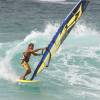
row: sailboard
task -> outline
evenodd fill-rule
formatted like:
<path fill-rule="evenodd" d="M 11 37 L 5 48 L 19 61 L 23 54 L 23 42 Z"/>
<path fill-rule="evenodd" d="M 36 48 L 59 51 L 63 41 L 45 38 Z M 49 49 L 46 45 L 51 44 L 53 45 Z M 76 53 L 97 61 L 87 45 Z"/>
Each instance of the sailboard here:
<path fill-rule="evenodd" d="M 19 80 L 21 79 L 17 80 L 16 82 L 21 83 L 36 83 L 40 81 L 38 80 Z"/>
<path fill-rule="evenodd" d="M 63 21 L 61 25 L 55 34 L 47 48 L 42 57 L 33 74 L 30 80 L 33 80 L 44 68 L 48 67 L 51 59 L 55 54 L 59 48 L 70 32 L 78 20 L 79 20 L 83 13 L 86 9 L 90 1 L 88 0 L 80 0 L 72 10 L 69 14 Z"/>

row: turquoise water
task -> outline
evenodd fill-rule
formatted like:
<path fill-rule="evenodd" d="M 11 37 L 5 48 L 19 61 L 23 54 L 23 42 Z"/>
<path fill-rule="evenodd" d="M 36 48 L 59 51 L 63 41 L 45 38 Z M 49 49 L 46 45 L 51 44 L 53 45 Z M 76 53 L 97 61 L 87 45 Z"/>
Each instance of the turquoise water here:
<path fill-rule="evenodd" d="M 31 0 L 0 0 L 0 100 L 28 100 L 26 99 L 34 100 L 100 100 L 100 31 L 99 27 L 100 23 L 99 20 L 100 12 L 99 14 L 100 8 L 100 0 L 91 1 L 90 5 L 89 5 L 87 10 L 81 18 L 68 37 L 64 42 L 55 56 L 51 61 L 50 65 L 48 69 L 43 71 L 37 78 L 42 81 L 36 84 L 19 84 L 15 82 L 15 81 L 24 70 L 20 64 L 20 60 L 22 53 L 27 47 L 28 43 L 33 42 L 35 43 L 35 48 L 43 47 L 47 46 L 64 17 L 65 17 L 74 6 L 77 0 L 35 0 L 37 1 Z M 31 57 L 30 65 L 33 70 L 36 66 L 41 58 L 42 57 Z M 30 75 L 28 78 L 32 77 Z"/>

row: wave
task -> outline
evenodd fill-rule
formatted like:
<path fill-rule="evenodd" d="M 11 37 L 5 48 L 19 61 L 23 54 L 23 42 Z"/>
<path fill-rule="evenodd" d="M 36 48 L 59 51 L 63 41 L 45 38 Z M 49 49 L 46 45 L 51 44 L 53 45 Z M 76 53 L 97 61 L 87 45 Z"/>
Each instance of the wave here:
<path fill-rule="evenodd" d="M 59 26 L 58 22 L 57 24 L 51 25 L 53 24 L 48 24 L 45 29 L 44 32 L 33 31 L 28 35 L 21 41 L 16 41 L 9 43 L 0 43 L 0 64 L 1 68 L 0 73 L 0 78 L 11 81 L 13 81 L 17 79 L 19 75 L 16 70 L 22 70 L 21 67 L 20 63 L 19 65 L 20 59 L 19 61 L 22 52 L 26 49 L 27 45 L 31 42 L 35 43 L 35 48 L 43 47 L 47 46 L 57 30 Z M 84 46 L 82 47 L 87 46 L 87 44 L 91 46 L 92 45 L 96 43 L 98 46 L 99 44 L 99 36 L 98 32 L 94 29 L 90 28 L 91 27 L 87 28 L 88 26 L 84 24 L 78 23 L 75 27 L 71 32 L 69 36 L 65 41 L 61 48 L 63 48 L 63 46 L 66 45 L 68 45 L 64 47 L 64 50 L 65 49 L 73 47 Z M 67 53 L 65 52 L 65 50 L 63 53 L 61 53 L 62 56 Z M 63 49 L 60 49 L 60 53 L 62 50 Z M 63 60 L 64 62 L 65 60 L 63 58 L 62 58 Z M 59 50 L 58 53 L 57 55 L 59 55 Z M 55 64 L 57 64 L 56 61 Z M 61 61 L 60 63 L 62 64 Z M 62 71 L 61 73 L 63 73 Z M 38 64 L 38 61 L 37 62 Z M 17 68 L 14 68 L 15 67 Z"/>
<path fill-rule="evenodd" d="M 8 43 L 2 43 L 0 51 L 0 54 L 2 53 L 3 55 L 0 55 L 0 64 L 1 67 L 0 68 L 1 68 L 0 73 L 0 78 L 14 82 L 14 81 L 17 77 L 15 72 L 14 71 L 14 67 L 13 69 L 14 65 L 12 68 L 11 64 L 11 60 L 14 55 L 15 51 L 16 52 L 15 48 L 11 48 L 11 42 L 10 44 Z M 5 51 L 1 49 L 6 49 L 6 51 Z M 2 50 L 3 52 L 1 52 Z M 4 53 L 5 54 L 3 54 L 3 53 Z"/>
<path fill-rule="evenodd" d="M 23 41 L 16 41 L 9 43 L 11 42 L 7 43 L 0 43 L 0 67 L 1 65 L 0 69 L 1 67 L 0 74 L 0 78 L 3 79 L 14 82 L 14 80 L 15 82 L 17 78 L 18 80 L 18 77 L 15 69 L 18 69 L 13 67 L 15 67 L 16 63 L 14 66 L 13 64 L 12 66 L 12 61 L 17 58 L 13 58 L 19 53 L 23 53 L 21 52 L 24 51 L 29 43 L 31 42 L 36 43 L 34 44 L 38 46 L 36 47 L 40 47 L 40 46 L 45 44 L 47 41 L 46 39 L 48 38 L 49 40 L 48 33 L 54 32 L 56 28 L 57 28 L 55 24 L 55 28 L 54 26 L 49 24 L 49 26 L 48 24 L 44 32 L 39 32 L 33 31 L 28 35 L 27 35 Z M 16 61 L 18 61 L 17 65 L 16 67 L 21 68 L 19 67 L 18 66 L 21 66 L 18 64 L 19 62 L 19 60 Z M 38 44 L 40 40 L 41 40 L 42 37 L 42 42 L 40 42 L 42 44 Z"/>

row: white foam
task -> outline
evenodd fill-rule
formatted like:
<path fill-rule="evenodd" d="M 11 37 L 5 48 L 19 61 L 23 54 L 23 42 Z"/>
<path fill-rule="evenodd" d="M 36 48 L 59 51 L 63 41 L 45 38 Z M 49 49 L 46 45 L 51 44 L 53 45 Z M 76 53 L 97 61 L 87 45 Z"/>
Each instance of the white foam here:
<path fill-rule="evenodd" d="M 93 36 L 98 35 L 99 37 L 99 32 L 97 31 L 93 28 L 88 26 L 88 24 L 80 22 L 76 24 L 74 28 L 74 30 L 72 30 L 73 35 L 76 37 L 91 36 L 89 35 Z"/>
<path fill-rule="evenodd" d="M 17 77 L 15 73 L 14 68 L 12 68 L 11 64 L 11 60 L 14 54 L 15 52 L 16 54 L 16 50 L 17 51 L 15 47 L 12 49 L 7 50 L 4 57 L 2 59 L 1 57 L 0 64 L 0 69 L 1 67 L 0 74 L 0 78 L 2 78 L 6 80 L 8 80 L 14 82 L 17 78 Z M 2 43 L 2 45 L 3 45 L 3 44 Z M 7 43 L 7 45 L 8 45 L 8 44 Z M 10 44 L 9 43 L 9 45 L 10 45 Z"/>
<path fill-rule="evenodd" d="M 45 38 L 51 38 L 49 36 L 53 35 L 53 33 L 57 30 L 58 26 L 58 24 L 55 24 L 53 25 L 49 23 L 46 27 L 44 31 L 45 32 L 33 31 L 28 35 L 25 37 L 24 42 L 31 42 L 31 41 L 35 40 L 40 37 L 44 38 L 47 37 Z M 34 42 L 35 42 L 36 41 L 34 41 Z M 44 37 L 44 36 L 45 36 L 45 37 Z"/>
<path fill-rule="evenodd" d="M 65 0 L 38 0 L 35 2 L 47 3 L 47 2 L 50 3 L 56 4 L 60 4 L 64 5 L 71 4 L 72 5 L 77 3 L 75 2 L 68 2 Z"/>
<path fill-rule="evenodd" d="M 41 0 L 39 1 L 43 1 L 54 2 L 63 2 L 67 0 Z"/>

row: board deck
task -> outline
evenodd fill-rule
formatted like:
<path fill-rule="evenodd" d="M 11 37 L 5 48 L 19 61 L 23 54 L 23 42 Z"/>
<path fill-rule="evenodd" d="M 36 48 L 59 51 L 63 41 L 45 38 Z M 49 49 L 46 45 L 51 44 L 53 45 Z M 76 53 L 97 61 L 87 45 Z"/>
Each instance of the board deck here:
<path fill-rule="evenodd" d="M 40 81 L 38 80 L 17 80 L 17 82 L 22 83 L 36 83 Z"/>

